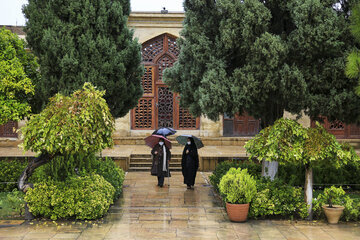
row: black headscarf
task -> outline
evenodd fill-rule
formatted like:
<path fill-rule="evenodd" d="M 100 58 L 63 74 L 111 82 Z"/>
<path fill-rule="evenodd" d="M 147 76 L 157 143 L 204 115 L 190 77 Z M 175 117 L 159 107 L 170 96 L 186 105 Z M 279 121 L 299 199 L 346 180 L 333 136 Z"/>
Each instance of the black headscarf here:
<path fill-rule="evenodd" d="M 191 143 L 190 145 L 186 143 L 183 153 L 187 152 L 185 151 L 188 150 L 190 151 L 188 152 L 193 152 L 191 153 L 198 155 L 197 148 L 193 138 L 190 138 Z"/>

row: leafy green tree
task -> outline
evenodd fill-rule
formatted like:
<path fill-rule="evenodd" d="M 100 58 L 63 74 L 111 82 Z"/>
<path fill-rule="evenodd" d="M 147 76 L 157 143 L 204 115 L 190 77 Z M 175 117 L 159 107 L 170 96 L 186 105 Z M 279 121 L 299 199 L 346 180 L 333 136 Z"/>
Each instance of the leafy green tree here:
<path fill-rule="evenodd" d="M 89 83 L 85 83 L 82 90 L 75 91 L 71 96 L 66 96 L 58 94 L 51 98 L 49 103 L 45 109 L 39 114 L 33 115 L 27 123 L 21 130 L 24 136 L 23 147 L 25 151 L 30 150 L 39 154 L 38 157 L 31 161 L 21 175 L 19 181 L 19 189 L 22 190 L 26 189 L 25 182 L 31 175 L 36 168 L 48 162 L 56 156 L 63 156 L 81 154 L 85 155 L 92 154 L 113 146 L 112 133 L 114 129 L 114 120 L 104 98 L 105 91 L 96 90 L 94 86 Z"/>
<path fill-rule="evenodd" d="M 25 116 L 30 113 L 31 109 L 29 102 L 34 94 L 34 86 L 32 80 L 36 83 L 39 77 L 39 75 L 37 71 L 38 65 L 33 55 L 25 50 L 25 44 L 17 35 L 12 33 L 4 28 L 0 28 L 0 33 L 0 125 L 4 124 L 11 120 L 19 121 Z"/>
<path fill-rule="evenodd" d="M 260 120 L 262 128 L 272 125 L 277 119 L 283 117 L 284 111 L 300 115 L 303 111 L 310 117 L 326 116 L 330 121 L 336 119 L 347 123 L 359 121 L 360 99 L 355 92 L 356 80 L 348 79 L 344 73 L 346 54 L 353 41 L 349 30 L 348 13 L 344 10 L 348 9 L 349 1 L 341 1 L 341 7 L 335 7 L 336 1 L 306 0 L 302 1 L 292 0 L 285 1 L 281 0 L 262 1 L 256 0 L 203 0 L 184 0 L 185 12 L 184 28 L 179 39 L 180 53 L 178 60 L 172 68 L 166 70 L 164 74 L 165 81 L 173 91 L 180 93 L 180 105 L 188 108 L 195 117 L 203 114 L 214 120 L 218 120 L 220 113 L 246 113 Z"/>
<path fill-rule="evenodd" d="M 313 182 L 313 166 L 327 166 L 331 165 L 338 169 L 349 162 L 359 161 L 359 158 L 351 146 L 347 144 L 342 144 L 337 141 L 334 135 L 329 133 L 319 124 L 314 128 L 305 128 L 295 121 L 281 118 L 272 125 L 264 129 L 244 146 L 250 155 L 249 158 L 255 158 L 261 161 L 277 161 L 281 164 L 294 163 L 300 163 L 305 166 L 305 182 L 304 187 L 305 201 L 308 205 L 308 213 L 311 220 L 312 218 L 312 204 Z"/>
<path fill-rule="evenodd" d="M 346 72 L 346 74 L 349 78 L 358 79 L 357 94 L 360 95 L 360 51 L 356 48 L 352 50 L 347 59 Z M 351 23 L 350 27 L 352 35 L 353 35 L 355 39 L 358 47 L 360 43 L 360 3 L 353 7 L 352 12 L 350 17 Z"/>
<path fill-rule="evenodd" d="M 136 106 L 138 99 L 142 96 L 141 79 L 143 72 L 141 61 L 140 45 L 137 40 L 133 40 L 133 32 L 127 28 L 127 18 L 130 12 L 130 1 L 126 0 L 79 0 L 75 1 L 71 0 L 56 1 L 48 0 L 29 0 L 28 4 L 23 9 L 27 22 L 24 30 L 27 34 L 26 39 L 33 52 L 38 56 L 42 75 L 41 81 L 36 87 L 39 104 L 38 111 L 47 103 L 49 98 L 53 96 L 58 92 L 67 95 L 80 88 L 86 82 L 91 82 L 101 90 L 106 90 L 105 98 L 114 117 L 124 116 L 132 108 Z"/>

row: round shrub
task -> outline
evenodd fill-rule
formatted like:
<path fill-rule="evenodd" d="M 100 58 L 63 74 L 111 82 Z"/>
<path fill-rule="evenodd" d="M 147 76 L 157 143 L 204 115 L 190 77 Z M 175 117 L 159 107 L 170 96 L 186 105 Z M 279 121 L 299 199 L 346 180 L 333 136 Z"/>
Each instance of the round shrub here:
<path fill-rule="evenodd" d="M 241 169 L 231 168 L 221 179 L 219 185 L 220 194 L 221 194 L 226 202 L 234 204 L 243 204 L 250 203 L 255 196 L 257 192 L 256 184 L 256 180 L 248 173 L 247 169 Z"/>
<path fill-rule="evenodd" d="M 72 177 L 63 182 L 50 180 L 35 184 L 33 189 L 29 189 L 26 194 L 25 199 L 29 206 L 29 210 L 36 216 L 42 216 L 53 220 L 65 218 L 86 219 L 95 219 L 103 216 L 108 210 L 113 201 L 115 191 L 114 187 L 101 176 L 94 174 L 89 176 L 79 177 Z"/>
<path fill-rule="evenodd" d="M 98 163 L 98 167 L 96 169 L 96 173 L 104 177 L 104 179 L 110 183 L 115 189 L 114 200 L 118 198 L 121 195 L 122 191 L 123 182 L 125 177 L 125 172 L 120 168 L 116 166 L 114 161 L 110 158 L 106 158 L 103 160 L 99 159 Z"/>
<path fill-rule="evenodd" d="M 122 192 L 122 187 L 125 176 L 125 172 L 115 164 L 115 162 L 110 158 L 101 159 L 92 154 L 88 155 L 78 154 L 77 155 L 59 156 L 53 159 L 48 163 L 36 169 L 34 173 L 30 178 L 30 182 L 36 183 L 40 182 L 45 181 L 49 178 L 56 181 L 65 181 L 67 178 L 79 176 L 86 176 L 90 174 L 94 173 L 98 174 L 103 177 L 115 188 L 114 200 L 118 198 Z"/>
<path fill-rule="evenodd" d="M 250 162 L 249 163 L 245 162 L 241 163 L 234 161 L 225 161 L 220 163 L 216 166 L 216 167 L 212 175 L 209 177 L 211 185 L 215 188 L 215 190 L 219 192 L 219 188 L 218 186 L 221 179 L 228 171 L 231 168 L 235 168 L 248 169 L 249 174 L 253 176 L 260 176 L 261 174 L 261 165 L 256 163 Z"/>

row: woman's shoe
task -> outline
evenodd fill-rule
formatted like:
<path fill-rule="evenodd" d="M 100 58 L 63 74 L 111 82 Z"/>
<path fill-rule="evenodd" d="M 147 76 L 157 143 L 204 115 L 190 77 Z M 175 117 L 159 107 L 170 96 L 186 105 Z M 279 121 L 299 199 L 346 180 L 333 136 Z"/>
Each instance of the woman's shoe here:
<path fill-rule="evenodd" d="M 188 184 L 187 189 L 191 189 L 191 186 L 189 185 Z"/>

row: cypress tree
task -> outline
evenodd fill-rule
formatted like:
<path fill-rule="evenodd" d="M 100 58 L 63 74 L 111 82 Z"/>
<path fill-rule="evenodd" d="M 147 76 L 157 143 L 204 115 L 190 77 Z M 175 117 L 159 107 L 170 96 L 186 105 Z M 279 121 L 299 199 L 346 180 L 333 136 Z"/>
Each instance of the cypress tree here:
<path fill-rule="evenodd" d="M 246 111 L 249 115 L 261 120 L 262 128 L 273 124 L 275 120 L 282 117 L 285 110 L 299 116 L 302 112 L 315 119 L 322 115 L 331 120 L 340 120 L 346 123 L 359 122 L 360 99 L 355 93 L 356 80 L 348 79 L 344 74 L 346 54 L 353 42 L 349 29 L 348 11 L 351 1 L 289 0 L 290 1 L 274 0 L 261 1 L 257 0 L 203 0 L 184 0 L 185 13 L 184 28 L 179 39 L 180 53 L 179 58 L 172 68 L 166 70 L 164 76 L 165 81 L 173 91 L 180 93 L 181 105 L 190 109 L 191 113 L 196 116 L 203 114 L 214 120 L 218 120 L 219 114 L 228 113 L 242 113 Z"/>
<path fill-rule="evenodd" d="M 351 32 L 354 37 L 356 42 L 355 43 L 352 50 L 347 59 L 346 72 L 346 74 L 349 78 L 358 79 L 357 94 L 360 95 L 360 50 L 359 52 L 360 45 L 359 47 L 360 41 L 360 3 L 359 3 L 355 5 L 354 5 L 352 9 L 350 18 L 351 22 L 350 28 Z"/>
<path fill-rule="evenodd" d="M 126 27 L 127 19 L 130 13 L 130 4 L 128 0 L 79 0 L 75 1 L 69 0 L 54 1 L 50 0 L 29 0 L 28 5 L 24 6 L 23 11 L 27 20 L 25 31 L 27 35 L 26 39 L 32 51 L 38 56 L 42 77 L 36 88 L 38 100 L 41 104 L 36 104 L 37 112 L 41 110 L 52 96 L 58 92 L 67 95 L 82 87 L 85 82 L 90 82 L 101 90 L 106 90 L 105 98 L 114 117 L 122 117 L 137 104 L 137 100 L 142 96 L 141 79 L 143 72 L 141 61 L 140 45 L 137 40 L 133 40 L 133 32 Z"/>

